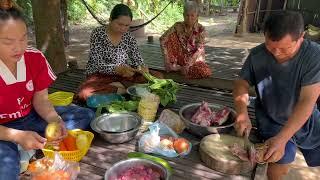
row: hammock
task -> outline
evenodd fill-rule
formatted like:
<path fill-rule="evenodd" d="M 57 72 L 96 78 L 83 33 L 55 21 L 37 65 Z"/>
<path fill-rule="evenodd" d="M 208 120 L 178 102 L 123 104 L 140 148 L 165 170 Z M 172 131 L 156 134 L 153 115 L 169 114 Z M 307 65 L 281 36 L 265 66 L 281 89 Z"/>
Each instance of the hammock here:
<path fill-rule="evenodd" d="M 145 26 L 150 23 L 160 15 L 172 2 L 173 4 L 173 0 L 171 0 L 158 14 L 151 19 L 144 23 L 139 25 L 133 26 L 130 27 L 130 31 L 132 32 L 137 30 Z M 81 1 L 92 16 L 98 23 L 102 25 L 106 25 L 102 20 L 97 17 L 93 11 L 93 10 L 90 6 L 86 1 L 87 0 L 81 0 Z"/>

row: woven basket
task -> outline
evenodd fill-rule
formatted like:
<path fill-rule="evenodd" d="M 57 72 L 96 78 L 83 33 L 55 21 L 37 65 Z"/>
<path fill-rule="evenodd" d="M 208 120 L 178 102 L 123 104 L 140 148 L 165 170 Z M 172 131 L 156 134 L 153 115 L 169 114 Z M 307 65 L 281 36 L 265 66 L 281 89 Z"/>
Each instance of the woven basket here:
<path fill-rule="evenodd" d="M 68 133 L 73 136 L 76 137 L 81 134 L 85 134 L 86 135 L 88 139 L 88 143 L 87 146 L 82 149 L 81 149 L 74 151 L 59 151 L 59 154 L 66 160 L 78 162 L 79 161 L 85 156 L 90 147 L 92 141 L 94 137 L 94 134 L 88 131 L 84 131 L 79 129 L 74 129 L 76 130 L 69 130 Z M 53 159 L 54 157 L 54 153 L 55 151 L 47 149 L 42 149 L 42 151 L 46 157 Z"/>
<path fill-rule="evenodd" d="M 71 92 L 67 92 L 59 91 L 51 94 L 49 94 L 48 98 L 51 103 L 55 106 L 66 106 L 70 104 L 71 102 L 72 104 L 74 93 Z"/>

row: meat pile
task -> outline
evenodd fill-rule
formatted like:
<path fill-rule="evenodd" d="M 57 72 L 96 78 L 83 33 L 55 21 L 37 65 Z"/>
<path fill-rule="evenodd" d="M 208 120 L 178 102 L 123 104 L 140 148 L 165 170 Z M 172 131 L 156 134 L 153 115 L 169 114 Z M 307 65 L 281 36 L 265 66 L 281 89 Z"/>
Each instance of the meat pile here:
<path fill-rule="evenodd" d="M 211 76 L 212 72 L 210 68 L 205 62 L 201 61 L 197 61 L 191 66 L 189 68 L 187 72 L 187 78 L 192 79 L 197 79 L 206 78 Z"/>
<path fill-rule="evenodd" d="M 202 102 L 201 106 L 198 109 L 191 119 L 191 122 L 198 124 L 202 126 L 217 126 L 222 124 L 227 119 L 230 112 L 231 112 L 229 108 L 227 107 L 222 108 L 222 109 L 215 112 L 211 110 L 207 102 Z"/>
<path fill-rule="evenodd" d="M 251 148 L 247 150 L 243 147 L 236 143 L 229 147 L 232 154 L 236 156 L 240 159 L 244 161 L 249 161 L 253 167 L 256 163 L 264 163 L 264 156 L 268 148 L 268 146 L 263 144 L 259 146 L 255 147 L 252 146 Z"/>
<path fill-rule="evenodd" d="M 159 172 L 158 172 L 154 170 L 150 167 L 147 167 L 143 165 L 139 165 L 141 166 L 137 166 L 129 168 L 120 174 L 117 178 L 111 180 L 161 180 L 161 176 L 160 176 Z"/>

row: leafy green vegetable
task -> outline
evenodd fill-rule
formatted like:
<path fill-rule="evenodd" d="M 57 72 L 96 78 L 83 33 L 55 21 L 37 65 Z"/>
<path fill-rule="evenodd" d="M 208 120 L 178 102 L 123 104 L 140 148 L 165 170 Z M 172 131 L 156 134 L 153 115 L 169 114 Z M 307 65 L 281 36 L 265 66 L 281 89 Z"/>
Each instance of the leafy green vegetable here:
<path fill-rule="evenodd" d="M 176 102 L 176 94 L 179 89 L 179 88 L 178 84 L 171 79 L 159 79 L 153 76 L 149 73 L 145 72 L 143 75 L 148 81 L 149 84 L 148 87 L 151 91 L 151 92 L 156 94 L 160 97 L 160 101 L 161 105 L 165 106 L 169 104 L 172 104 Z"/>
<path fill-rule="evenodd" d="M 135 111 L 136 111 L 138 106 L 139 101 L 116 101 L 112 102 L 109 106 L 108 104 L 107 108 L 110 113 L 121 112 L 132 111 L 130 112 Z"/>

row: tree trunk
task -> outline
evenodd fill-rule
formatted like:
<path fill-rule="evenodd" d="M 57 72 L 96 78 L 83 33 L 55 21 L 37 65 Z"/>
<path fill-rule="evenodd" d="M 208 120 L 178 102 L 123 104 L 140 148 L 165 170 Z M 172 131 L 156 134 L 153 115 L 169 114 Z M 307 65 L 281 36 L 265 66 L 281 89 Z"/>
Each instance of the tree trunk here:
<path fill-rule="evenodd" d="M 241 36 L 245 33 L 247 33 L 247 28 L 246 30 L 247 22 L 247 5 L 246 0 L 241 0 L 240 3 L 239 12 L 238 14 L 237 25 L 235 29 L 235 35 L 240 36 Z"/>
<path fill-rule="evenodd" d="M 61 7 L 60 0 L 32 0 L 33 14 L 35 29 L 37 48 L 43 52 L 46 56 L 51 66 L 56 73 L 59 73 L 65 71 L 67 67 L 66 56 L 65 56 L 63 36 L 60 15 L 60 9 Z"/>
<path fill-rule="evenodd" d="M 65 46 L 68 46 L 70 42 L 69 36 L 69 32 L 70 28 L 69 30 L 68 20 L 67 5 L 67 0 L 61 0 L 61 17 L 62 29 L 64 37 L 64 42 Z"/>

